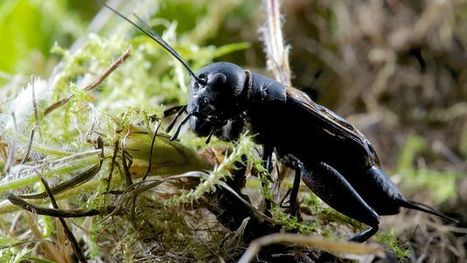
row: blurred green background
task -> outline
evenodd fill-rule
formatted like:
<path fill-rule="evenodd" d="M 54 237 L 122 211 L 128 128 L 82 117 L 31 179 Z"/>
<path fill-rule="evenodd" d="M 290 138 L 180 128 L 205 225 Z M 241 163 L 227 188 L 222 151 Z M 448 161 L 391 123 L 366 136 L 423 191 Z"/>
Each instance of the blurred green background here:
<path fill-rule="evenodd" d="M 1 85 L 7 83 L 16 73 L 41 75 L 47 77 L 54 64 L 57 63 L 57 59 L 51 55 L 50 51 L 54 44 L 56 42 L 63 46 L 69 46 L 76 38 L 85 33 L 87 23 L 91 20 L 98 8 L 96 4 L 91 1 L 67 0 L 39 1 L 41 0 L 15 0 L 11 1 L 0 1 L 0 33 L 1 37 L 0 46 L 0 71 L 2 74 L 0 81 Z"/>

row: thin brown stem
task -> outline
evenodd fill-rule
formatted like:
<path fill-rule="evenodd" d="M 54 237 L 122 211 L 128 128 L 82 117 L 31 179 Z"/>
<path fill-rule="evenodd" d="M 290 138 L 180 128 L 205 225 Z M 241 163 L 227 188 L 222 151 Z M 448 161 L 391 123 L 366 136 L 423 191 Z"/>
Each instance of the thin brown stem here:
<path fill-rule="evenodd" d="M 87 262 L 86 258 L 78 242 L 70 229 L 66 223 L 66 221 L 61 217 L 57 217 L 60 222 L 64 230 L 66 236 L 70 242 L 72 246 L 74 251 L 80 262 Z M 59 209 L 59 207 L 49 185 L 45 179 L 41 176 L 39 175 L 41 181 L 44 186 L 47 193 L 51 201 L 52 206 L 56 209 Z"/>
<path fill-rule="evenodd" d="M 291 85 L 291 73 L 288 58 L 289 46 L 285 45 L 282 32 L 282 24 L 280 10 L 280 0 L 264 0 L 263 4 L 265 11 L 266 21 L 261 31 L 266 53 L 268 69 L 272 71 L 277 81 L 289 86 Z"/>
<path fill-rule="evenodd" d="M 92 82 L 83 87 L 82 89 L 87 92 L 92 90 L 94 89 L 100 84 L 115 70 L 129 57 L 131 52 L 131 48 L 129 48 L 115 61 L 100 75 Z M 44 116 L 48 114 L 67 103 L 73 98 L 73 94 L 68 97 L 60 100 L 54 103 L 45 110 L 44 115 Z"/>

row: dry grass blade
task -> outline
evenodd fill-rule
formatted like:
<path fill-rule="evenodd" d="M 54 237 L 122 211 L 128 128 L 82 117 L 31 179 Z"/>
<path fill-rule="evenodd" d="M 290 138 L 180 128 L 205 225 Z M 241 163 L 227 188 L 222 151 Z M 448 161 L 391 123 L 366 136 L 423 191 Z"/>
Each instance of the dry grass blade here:
<path fill-rule="evenodd" d="M 19 197 L 10 194 L 7 198 L 11 203 L 24 209 L 32 213 L 41 215 L 45 215 L 54 217 L 71 218 L 82 217 L 95 216 L 101 213 L 97 210 L 93 209 L 89 210 L 69 210 L 50 208 L 41 207 L 37 205 L 30 203 Z"/>
<path fill-rule="evenodd" d="M 51 188 L 51 193 L 56 194 L 62 193 L 63 192 L 71 188 L 76 187 L 88 181 L 92 178 L 99 172 L 101 168 L 101 164 L 97 164 L 82 173 L 68 180 L 63 182 L 56 185 Z M 47 196 L 47 192 L 44 192 L 35 194 L 34 193 L 30 194 L 19 195 L 19 197 L 26 199 L 35 199 L 44 198 Z"/>
<path fill-rule="evenodd" d="M 119 148 L 119 142 L 117 139 L 114 144 L 113 150 L 113 154 L 111 160 L 111 165 L 107 181 L 106 193 L 110 191 L 110 186 L 112 179 L 115 167 L 117 165 L 116 160 Z"/>
<path fill-rule="evenodd" d="M 247 263 L 252 261 L 255 256 L 263 246 L 280 243 L 285 243 L 324 250 L 332 253 L 351 254 L 365 255 L 372 254 L 376 255 L 380 257 L 385 257 L 384 250 L 380 247 L 350 242 L 335 241 L 327 240 L 317 237 L 309 236 L 298 234 L 278 233 L 280 234 L 272 234 L 257 239 L 251 242 L 248 248 L 238 262 L 241 263 Z"/>
<path fill-rule="evenodd" d="M 264 0 L 263 3 L 266 13 L 266 20 L 265 24 L 261 30 L 267 58 L 268 65 L 268 69 L 272 71 L 277 81 L 289 86 L 291 85 L 291 75 L 288 57 L 288 47 L 284 43 L 282 31 L 282 26 L 280 10 L 280 1 L 276 0 Z"/>
<path fill-rule="evenodd" d="M 34 112 L 34 116 L 36 124 L 40 137 L 42 137 L 42 135 L 40 127 L 40 120 L 38 110 L 37 102 L 35 92 L 35 79 L 33 75 L 31 78 L 31 82 L 32 100 L 33 108 Z M 27 156 L 26 154 L 26 156 L 25 159 Z"/>
<path fill-rule="evenodd" d="M 74 251 L 80 262 L 87 262 L 86 258 L 82 250 L 81 249 L 79 244 L 75 237 L 63 218 L 62 217 L 58 217 L 59 220 L 63 228 L 67 238 L 70 242 L 72 246 Z M 56 201 L 54 196 L 53 195 L 50 187 L 46 180 L 41 176 L 39 175 L 41 181 L 44 186 L 52 204 L 52 205 L 55 209 L 59 209 L 58 203 Z"/>
<path fill-rule="evenodd" d="M 34 140 L 35 130 L 40 128 L 38 127 L 40 126 L 35 126 L 31 131 L 29 140 L 26 152 L 21 162 L 21 164 L 24 164 L 28 159 L 31 152 L 32 146 Z"/>
<path fill-rule="evenodd" d="M 148 159 L 148 167 L 145 174 L 142 179 L 143 181 L 146 180 L 146 179 L 150 173 L 153 159 L 153 153 L 156 141 L 156 137 L 157 135 L 162 122 L 161 120 L 157 125 L 152 137 L 150 149 Z"/>
<path fill-rule="evenodd" d="M 133 182 L 130 170 L 129 171 L 130 166 L 131 168 L 132 162 L 131 158 L 127 157 L 128 151 L 127 153 L 126 146 L 126 140 L 129 134 L 129 131 L 127 131 L 127 132 L 123 138 L 121 144 L 121 149 L 122 147 L 121 154 L 123 170 L 125 177 L 126 186 L 128 187 L 132 185 L 134 183 Z M 117 145 L 114 146 L 117 147 Z"/>
<path fill-rule="evenodd" d="M 16 150 L 16 140 L 14 140 L 11 142 L 11 146 L 9 146 L 9 150 L 7 155 L 5 167 L 3 173 L 3 175 L 5 175 L 9 173 L 11 168 L 14 166 L 15 158 L 14 158 Z M 12 112 L 11 115 L 14 125 L 16 131 L 18 130 L 17 126 L 16 119 L 14 112 Z"/>
<path fill-rule="evenodd" d="M 126 208 L 128 204 L 128 201 L 131 201 L 138 196 L 146 191 L 156 187 L 164 183 L 176 181 L 180 179 L 198 179 L 201 177 L 198 172 L 190 172 L 180 175 L 170 176 L 165 178 L 157 179 L 159 178 L 149 179 L 144 181 L 140 181 L 130 185 L 124 190 L 115 202 L 116 206 L 112 210 L 111 212 L 107 214 L 104 218 L 99 221 L 103 222 L 120 211 Z"/>
<path fill-rule="evenodd" d="M 262 220 L 268 221 L 269 222 L 273 224 L 280 224 L 280 222 L 268 216 L 262 212 L 260 211 L 249 202 L 247 201 L 238 194 L 237 192 L 224 182 L 220 182 L 219 185 L 226 189 L 228 191 L 241 201 L 244 204 L 251 209 L 251 210 L 256 216 Z"/>

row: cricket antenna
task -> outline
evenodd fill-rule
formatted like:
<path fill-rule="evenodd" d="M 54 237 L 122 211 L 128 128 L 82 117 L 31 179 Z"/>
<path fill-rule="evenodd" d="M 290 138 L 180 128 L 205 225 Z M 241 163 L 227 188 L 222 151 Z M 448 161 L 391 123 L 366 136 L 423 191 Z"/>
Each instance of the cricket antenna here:
<path fill-rule="evenodd" d="M 170 45 L 157 34 L 153 31 L 152 33 L 145 29 L 144 29 L 140 26 L 119 12 L 108 5 L 104 3 L 103 5 L 110 10 L 120 17 L 128 22 L 134 26 L 143 33 L 159 44 L 180 62 L 181 62 L 183 66 L 187 69 L 190 74 L 195 80 L 197 82 L 203 85 L 207 84 L 205 80 L 202 79 L 195 75 L 195 74 L 185 61 L 182 58 Z M 135 15 L 136 16 L 138 20 L 142 21 L 139 17 Z"/>

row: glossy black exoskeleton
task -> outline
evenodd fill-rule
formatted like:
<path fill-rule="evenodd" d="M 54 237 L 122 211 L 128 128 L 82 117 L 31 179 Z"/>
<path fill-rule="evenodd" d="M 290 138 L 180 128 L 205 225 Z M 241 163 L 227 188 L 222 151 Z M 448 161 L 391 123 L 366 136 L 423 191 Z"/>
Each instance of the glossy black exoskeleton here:
<path fill-rule="evenodd" d="M 381 168 L 377 154 L 365 136 L 345 120 L 326 108 L 315 103 L 303 92 L 284 85 L 262 75 L 245 70 L 231 63 L 221 62 L 211 64 L 200 70 L 198 77 L 208 80 L 206 85 L 192 81 L 188 113 L 194 115 L 190 120 L 190 127 L 199 136 L 207 136 L 220 130 L 222 138 L 235 139 L 241 134 L 241 129 L 225 129 L 225 124 L 236 123 L 240 127 L 247 127 L 255 137 L 256 142 L 263 145 L 265 161 L 269 160 L 274 149 L 279 158 L 292 168 L 294 168 L 307 186 L 326 203 L 338 211 L 354 219 L 369 225 L 371 228 L 350 240 L 363 242 L 373 235 L 378 229 L 380 215 L 391 215 L 399 213 L 399 208 L 404 207 L 419 210 L 450 219 L 427 206 L 406 200 Z M 296 193 L 291 196 L 291 206 L 295 203 Z M 226 130 L 231 131 L 226 135 Z"/>
<path fill-rule="evenodd" d="M 217 136 L 225 140 L 236 140 L 244 130 L 251 130 L 250 134 L 255 134 L 255 141 L 263 146 L 263 158 L 267 169 L 271 171 L 271 155 L 275 151 L 280 160 L 296 171 L 296 177 L 290 198 L 292 210 L 296 209 L 296 199 L 300 178 L 319 197 L 330 206 L 344 215 L 366 224 L 370 228 L 350 239 L 362 243 L 376 233 L 379 227 L 379 216 L 398 214 L 401 207 L 419 210 L 451 220 L 452 219 L 425 205 L 407 200 L 403 196 L 381 167 L 376 153 L 367 138 L 353 126 L 345 120 L 326 108 L 312 101 L 305 93 L 257 73 L 246 70 L 232 63 L 220 62 L 207 65 L 195 74 L 172 48 L 158 36 L 150 33 L 121 15 L 117 13 L 160 44 L 179 60 L 188 70 L 192 77 L 189 102 L 186 108 L 187 116 L 181 124 L 188 122 L 196 136 Z M 174 136 L 178 136 L 179 128 Z"/>

